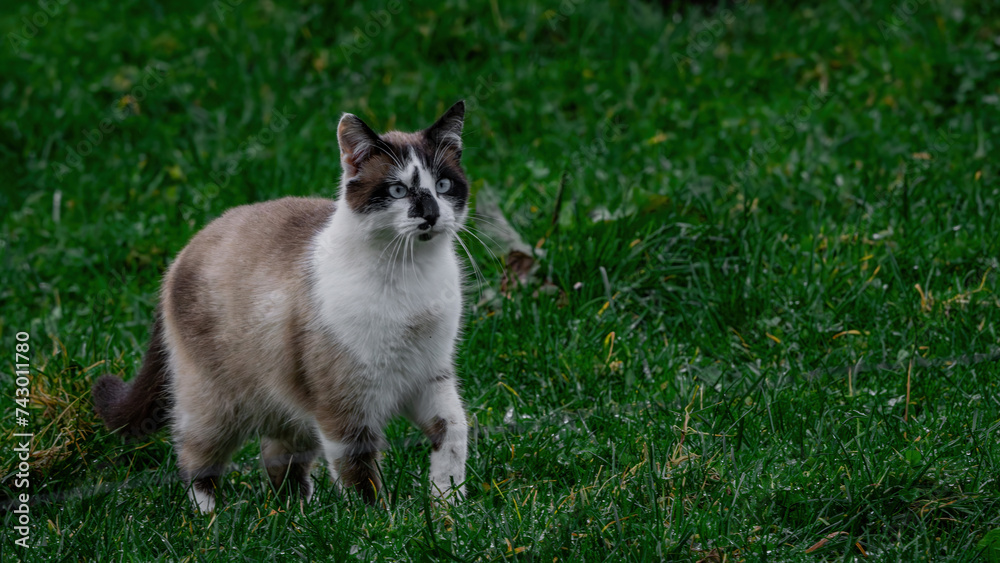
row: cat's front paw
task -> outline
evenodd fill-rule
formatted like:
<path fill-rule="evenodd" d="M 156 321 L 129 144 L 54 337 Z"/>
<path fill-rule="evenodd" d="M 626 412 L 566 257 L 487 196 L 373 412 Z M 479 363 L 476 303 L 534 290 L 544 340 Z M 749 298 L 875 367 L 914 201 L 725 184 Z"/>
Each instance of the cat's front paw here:
<path fill-rule="evenodd" d="M 194 505 L 197 511 L 201 514 L 208 514 L 214 511 L 216 506 L 216 500 L 214 491 L 205 490 L 204 486 L 199 488 L 197 484 L 188 488 L 188 494 L 189 498 Z"/>
<path fill-rule="evenodd" d="M 442 501 L 450 505 L 455 505 L 465 500 L 465 488 L 464 483 L 455 488 L 452 484 L 452 478 L 446 481 L 442 480 L 435 480 L 431 482 L 432 493 L 435 499 Z"/>

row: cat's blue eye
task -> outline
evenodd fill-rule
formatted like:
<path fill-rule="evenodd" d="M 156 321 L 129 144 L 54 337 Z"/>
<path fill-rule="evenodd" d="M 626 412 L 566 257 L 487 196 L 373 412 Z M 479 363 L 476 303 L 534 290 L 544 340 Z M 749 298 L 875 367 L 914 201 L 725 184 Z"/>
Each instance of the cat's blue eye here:
<path fill-rule="evenodd" d="M 405 185 L 397 183 L 389 186 L 389 192 L 390 196 L 397 199 L 405 197 L 408 193 L 408 189 Z"/>
<path fill-rule="evenodd" d="M 442 178 L 437 181 L 436 185 L 436 189 L 437 193 L 441 194 L 445 193 L 449 191 L 451 187 L 451 180 L 447 178 Z"/>

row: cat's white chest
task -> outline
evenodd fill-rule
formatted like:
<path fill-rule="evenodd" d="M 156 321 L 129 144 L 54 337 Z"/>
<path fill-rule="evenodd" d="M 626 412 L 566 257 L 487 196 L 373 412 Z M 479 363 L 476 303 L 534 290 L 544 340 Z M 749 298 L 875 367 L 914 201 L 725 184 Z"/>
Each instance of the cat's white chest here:
<path fill-rule="evenodd" d="M 343 346 L 353 359 L 366 368 L 370 377 L 397 378 L 417 384 L 437 375 L 451 364 L 461 313 L 460 281 L 457 260 L 448 247 L 439 252 L 415 252 L 414 261 L 385 266 L 377 254 L 363 255 L 352 249 L 326 246 L 327 253 L 317 253 L 313 265 L 314 280 L 313 295 L 317 305 L 317 322 L 331 335 L 338 346 Z"/>

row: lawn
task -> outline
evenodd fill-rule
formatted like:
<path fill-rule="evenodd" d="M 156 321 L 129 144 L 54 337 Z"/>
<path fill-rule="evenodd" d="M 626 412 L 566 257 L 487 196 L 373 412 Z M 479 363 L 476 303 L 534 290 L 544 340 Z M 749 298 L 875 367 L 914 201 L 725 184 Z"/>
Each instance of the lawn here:
<path fill-rule="evenodd" d="M 5 2 L 0 11 L 0 306 L 2 421 L 0 561 L 258 561 L 302 558 L 321 561 L 1000 561 L 1000 4 L 994 0 L 818 2 L 555 1 L 333 3 L 91 1 Z M 467 101 L 464 164 L 483 218 L 473 219 L 466 316 L 458 363 L 471 425 L 468 500 L 450 509 L 432 505 L 427 488 L 429 443 L 404 421 L 392 423 L 383 469 L 388 499 L 380 509 L 340 495 L 324 479 L 310 505 L 286 506 L 271 493 L 251 442 L 222 483 L 226 501 L 215 515 L 197 515 L 186 498 L 166 432 L 130 444 L 104 430 L 92 409 L 89 386 L 103 372 L 133 377 L 142 359 L 162 273 L 193 233 L 232 206 L 290 195 L 335 196 L 340 174 L 335 126 L 342 112 L 357 113 L 377 130 L 423 128 L 457 99 Z M 535 255 L 530 273 L 489 225 L 504 217 Z"/>

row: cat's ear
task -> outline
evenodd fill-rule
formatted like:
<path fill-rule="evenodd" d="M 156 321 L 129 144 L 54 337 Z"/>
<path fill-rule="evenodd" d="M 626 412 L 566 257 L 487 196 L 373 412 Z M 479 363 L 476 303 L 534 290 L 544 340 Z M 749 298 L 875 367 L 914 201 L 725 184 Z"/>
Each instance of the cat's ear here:
<path fill-rule="evenodd" d="M 434 146 L 448 145 L 456 151 L 459 158 L 461 157 L 462 147 L 462 131 L 464 122 L 465 110 L 465 105 L 464 100 L 460 100 L 452 106 L 430 127 L 424 131 L 426 137 Z"/>
<path fill-rule="evenodd" d="M 356 116 L 345 112 L 340 121 L 338 127 L 338 139 L 342 165 L 348 177 L 355 176 L 363 162 L 370 156 L 379 141 L 379 137 L 369 126 Z"/>

